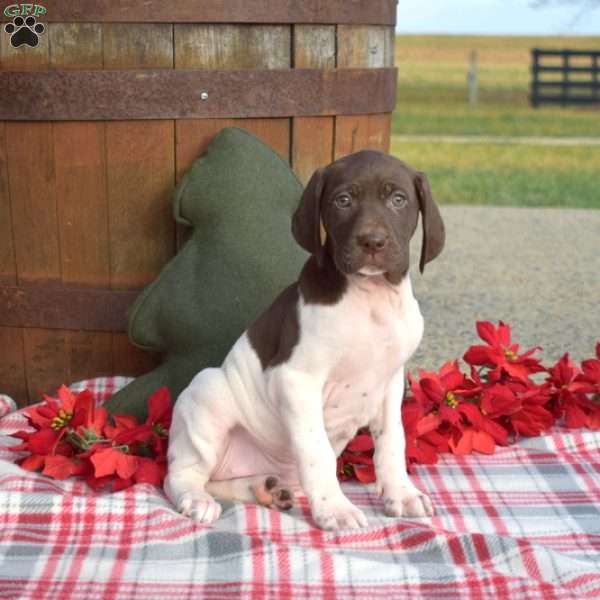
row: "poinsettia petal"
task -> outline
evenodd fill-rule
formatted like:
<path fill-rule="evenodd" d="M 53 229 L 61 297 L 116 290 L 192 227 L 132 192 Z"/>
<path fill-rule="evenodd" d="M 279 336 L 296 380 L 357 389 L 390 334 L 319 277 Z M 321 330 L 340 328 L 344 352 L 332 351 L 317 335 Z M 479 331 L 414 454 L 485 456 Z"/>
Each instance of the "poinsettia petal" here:
<path fill-rule="evenodd" d="M 456 443 L 452 438 L 449 442 L 449 445 L 453 453 L 460 456 L 472 453 L 473 447 L 473 429 L 467 427 L 462 433 L 462 434 Z"/>
<path fill-rule="evenodd" d="M 96 479 L 108 476 L 114 475 L 116 471 L 119 452 L 110 447 L 96 450 L 91 456 L 90 459 L 94 467 L 94 475 Z"/>
<path fill-rule="evenodd" d="M 357 479 L 362 483 L 366 484 L 371 483 L 376 481 L 375 468 L 371 465 L 372 466 L 356 467 L 354 468 L 354 472 Z"/>
<path fill-rule="evenodd" d="M 488 346 L 474 345 L 467 350 L 463 356 L 464 361 L 471 365 L 496 365 L 498 360 L 498 353 Z"/>
<path fill-rule="evenodd" d="M 484 431 L 478 430 L 480 431 L 474 431 L 472 437 L 472 441 L 473 449 L 481 453 L 486 454 L 493 454 L 495 451 L 495 442 L 493 437 L 488 433 Z"/>
<path fill-rule="evenodd" d="M 373 439 L 370 434 L 359 434 L 354 437 L 347 445 L 347 449 L 353 452 L 366 452 L 374 449 Z"/>
<path fill-rule="evenodd" d="M 497 332 L 499 344 L 503 347 L 508 347 L 511 343 L 511 330 L 510 326 L 501 321 L 500 320 Z"/>
<path fill-rule="evenodd" d="M 74 412 L 75 403 L 77 398 L 75 394 L 65 385 L 61 385 L 58 391 L 58 397 L 61 402 L 61 406 L 65 411 L 70 413 Z"/>
<path fill-rule="evenodd" d="M 146 421 L 147 424 L 155 424 L 160 423 L 168 429 L 170 425 L 172 409 L 172 401 L 168 387 L 162 386 L 151 395 L 148 401 L 148 417 Z"/>
<path fill-rule="evenodd" d="M 481 339 L 485 341 L 488 345 L 493 346 L 498 346 L 498 337 L 496 329 L 492 323 L 488 321 L 476 321 L 476 329 L 478 334 Z"/>
<path fill-rule="evenodd" d="M 416 427 L 416 431 L 417 435 L 423 435 L 428 433 L 436 429 L 441 425 L 442 421 L 439 415 L 430 413 L 419 420 Z"/>
<path fill-rule="evenodd" d="M 166 471 L 166 466 L 148 458 L 138 457 L 138 467 L 135 473 L 134 478 L 137 483 L 147 483 L 159 486 L 162 484 Z"/>
<path fill-rule="evenodd" d="M 118 476 L 122 479 L 130 479 L 135 473 L 138 467 L 138 457 L 133 455 L 127 454 L 122 452 L 118 452 L 119 455 L 117 459 L 116 470 Z"/>
<path fill-rule="evenodd" d="M 65 480 L 73 474 L 74 470 L 74 466 L 71 459 L 61 455 L 55 456 L 47 456 L 45 462 L 45 466 L 42 472 L 43 474 L 58 480 Z"/>
<path fill-rule="evenodd" d="M 24 469 L 31 471 L 38 471 L 44 466 L 46 457 L 41 455 L 32 454 L 16 462 Z"/>
<path fill-rule="evenodd" d="M 47 455 L 53 453 L 56 444 L 60 436 L 59 432 L 52 429 L 44 429 L 31 434 L 28 441 L 28 445 L 29 449 L 32 454 Z"/>

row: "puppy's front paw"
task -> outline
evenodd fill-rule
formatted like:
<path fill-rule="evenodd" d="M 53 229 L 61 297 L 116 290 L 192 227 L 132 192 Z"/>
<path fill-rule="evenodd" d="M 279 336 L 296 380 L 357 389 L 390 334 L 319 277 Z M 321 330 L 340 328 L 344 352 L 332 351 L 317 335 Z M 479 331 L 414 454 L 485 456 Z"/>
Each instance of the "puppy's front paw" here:
<path fill-rule="evenodd" d="M 196 491 L 192 492 L 185 492 L 179 499 L 177 503 L 177 510 L 185 516 L 189 517 L 201 523 L 210 524 L 218 519 L 222 510 L 221 506 L 211 495 L 204 491 Z"/>
<path fill-rule="evenodd" d="M 318 526 L 323 529 L 333 530 L 337 529 L 350 528 L 354 529 L 367 526 L 367 520 L 363 512 L 355 506 L 343 495 L 336 495 L 332 497 L 320 496 L 314 499 L 312 503 L 312 511 L 313 517 Z"/>
<path fill-rule="evenodd" d="M 404 517 L 431 517 L 434 513 L 433 505 L 429 497 L 416 488 L 412 487 L 404 487 L 393 494 L 384 494 L 384 511 L 387 516 Z"/>

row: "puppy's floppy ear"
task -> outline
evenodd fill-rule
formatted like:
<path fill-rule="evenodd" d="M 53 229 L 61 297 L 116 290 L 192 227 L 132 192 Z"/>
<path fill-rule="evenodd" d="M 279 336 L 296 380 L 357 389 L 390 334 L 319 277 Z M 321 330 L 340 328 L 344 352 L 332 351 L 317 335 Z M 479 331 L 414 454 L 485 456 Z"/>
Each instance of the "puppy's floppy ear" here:
<path fill-rule="evenodd" d="M 292 232 L 295 239 L 299 245 L 310 253 L 315 255 L 318 265 L 322 265 L 324 253 L 324 244 L 322 243 L 321 222 L 321 198 L 324 186 L 324 168 L 319 168 L 314 173 L 308 183 L 303 193 L 298 207 L 293 216 L 292 223 Z"/>
<path fill-rule="evenodd" d="M 419 267 L 422 274 L 426 264 L 436 258 L 441 252 L 444 246 L 445 240 L 445 227 L 438 208 L 432 196 L 428 180 L 424 173 L 417 172 L 415 176 L 414 182 L 419 203 L 419 209 L 421 213 L 423 230 L 422 245 Z"/>

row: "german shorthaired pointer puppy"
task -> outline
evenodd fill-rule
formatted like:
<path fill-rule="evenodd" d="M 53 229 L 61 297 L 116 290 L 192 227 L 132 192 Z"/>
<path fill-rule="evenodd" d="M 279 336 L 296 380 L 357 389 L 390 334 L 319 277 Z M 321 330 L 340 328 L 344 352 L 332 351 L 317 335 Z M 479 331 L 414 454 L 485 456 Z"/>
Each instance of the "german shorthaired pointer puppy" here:
<path fill-rule="evenodd" d="M 286 510 L 292 506 L 294 491 L 303 491 L 308 498 L 315 523 L 326 529 L 366 527 L 366 516 L 345 497 L 336 478 L 336 458 L 360 427 L 368 425 L 375 441 L 374 465 L 386 515 L 422 517 L 433 514 L 432 501 L 412 484 L 405 470 L 405 440 L 400 416 L 404 387 L 404 365 L 420 343 L 424 323 L 409 278 L 409 244 L 421 213 L 423 232 L 420 271 L 443 250 L 445 236 L 443 223 L 425 176 L 399 160 L 376 151 L 360 151 L 316 171 L 308 184 L 293 218 L 292 231 L 297 242 L 311 254 L 300 275 L 239 338 L 219 368 L 208 368 L 197 374 L 175 404 L 168 455 L 169 467 L 164 490 L 180 512 L 207 524 L 217 519 L 222 511 L 214 497 L 254 502 Z"/>

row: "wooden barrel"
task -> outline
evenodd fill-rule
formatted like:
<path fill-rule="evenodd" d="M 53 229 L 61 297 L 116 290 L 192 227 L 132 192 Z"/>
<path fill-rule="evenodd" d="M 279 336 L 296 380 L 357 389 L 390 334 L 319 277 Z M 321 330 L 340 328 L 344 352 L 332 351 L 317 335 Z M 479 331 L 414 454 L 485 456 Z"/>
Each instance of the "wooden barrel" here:
<path fill-rule="evenodd" d="M 175 252 L 183 235 L 176 230 L 170 211 L 170 194 L 176 182 L 222 127 L 234 124 L 248 130 L 272 146 L 305 182 L 314 169 L 338 157 L 365 148 L 389 149 L 390 115 L 395 103 L 396 73 L 393 67 L 396 0 L 261 0 L 191 0 L 184 2 L 66 0 L 41 4 L 15 4 L 5 8 L 0 36 L 0 371 L 0 392 L 11 394 L 23 406 L 64 382 L 113 373 L 135 375 L 154 367 L 158 359 L 131 346 L 126 335 L 126 310 L 141 288 L 151 281 Z M 36 46 L 13 46 L 3 24 L 32 14 L 45 27 Z"/>

